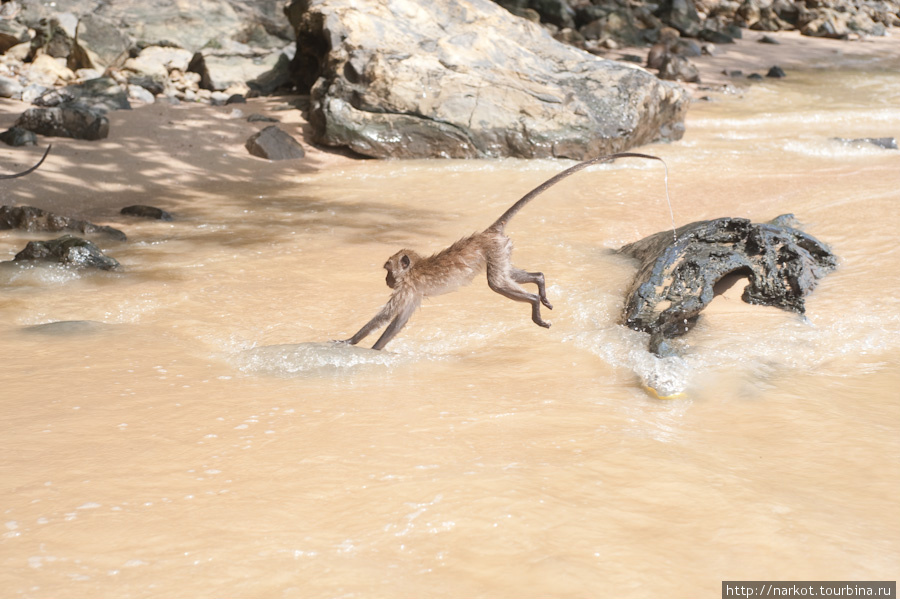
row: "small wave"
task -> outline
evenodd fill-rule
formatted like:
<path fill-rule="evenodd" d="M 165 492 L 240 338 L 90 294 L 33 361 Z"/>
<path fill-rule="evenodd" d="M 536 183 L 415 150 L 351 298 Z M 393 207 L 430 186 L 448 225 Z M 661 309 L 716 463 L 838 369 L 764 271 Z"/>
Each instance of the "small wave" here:
<path fill-rule="evenodd" d="M 575 334 L 567 340 L 574 342 L 575 346 L 588 351 L 614 367 L 631 371 L 642 386 L 652 389 L 660 398 L 673 397 L 685 392 L 691 384 L 693 370 L 685 359 L 676 356 L 661 358 L 649 352 L 647 348 L 649 335 L 631 330 L 624 326 L 614 325 L 587 332 Z"/>
<path fill-rule="evenodd" d="M 34 286 L 61 285 L 82 278 L 84 271 L 59 265 L 30 263 L 23 264 L 15 263 L 5 263 L 0 270 L 0 284 L 11 286 Z"/>
<path fill-rule="evenodd" d="M 391 366 L 399 363 L 406 359 L 404 355 L 356 347 L 345 343 L 327 342 L 287 344 L 258 347 L 241 352 L 237 358 L 239 369 L 246 373 L 281 375 L 285 376 L 306 375 L 332 376 L 336 374 L 349 374 L 365 368 Z"/>
<path fill-rule="evenodd" d="M 884 156 L 886 151 L 890 151 L 871 143 L 848 141 L 833 138 L 829 139 L 803 140 L 795 140 L 786 142 L 783 147 L 784 150 L 807 156 L 822 158 L 846 158 Z"/>

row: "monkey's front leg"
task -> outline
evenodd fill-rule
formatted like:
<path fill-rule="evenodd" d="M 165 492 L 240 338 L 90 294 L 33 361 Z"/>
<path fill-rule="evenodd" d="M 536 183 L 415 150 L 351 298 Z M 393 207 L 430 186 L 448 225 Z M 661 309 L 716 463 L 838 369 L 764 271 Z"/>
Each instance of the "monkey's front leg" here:
<path fill-rule="evenodd" d="M 355 334 L 350 338 L 340 342 L 356 345 L 366 337 L 373 331 L 376 330 L 382 326 L 389 320 L 390 313 L 385 305 L 368 323 L 367 323 Z"/>
<path fill-rule="evenodd" d="M 394 319 L 388 326 L 374 345 L 372 349 L 377 350 L 381 350 L 406 324 L 418 305 L 410 305 L 401 310 Z"/>

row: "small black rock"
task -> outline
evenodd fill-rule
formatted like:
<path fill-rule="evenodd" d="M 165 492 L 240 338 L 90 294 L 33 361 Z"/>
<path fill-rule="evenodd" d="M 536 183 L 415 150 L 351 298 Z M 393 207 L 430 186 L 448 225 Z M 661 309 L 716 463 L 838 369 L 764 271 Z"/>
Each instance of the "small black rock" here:
<path fill-rule="evenodd" d="M 274 125 L 271 125 L 250 137 L 244 145 L 250 154 L 264 159 L 275 160 L 297 159 L 305 157 L 305 152 L 301 144 L 291 136 Z"/>
<path fill-rule="evenodd" d="M 0 141 L 8 145 L 12 146 L 37 145 L 37 137 L 35 133 L 20 127 L 14 126 L 0 134 Z"/>
<path fill-rule="evenodd" d="M 247 117 L 247 122 L 264 122 L 277 123 L 281 121 L 276 118 L 268 116 L 258 113 L 253 113 Z"/>
<path fill-rule="evenodd" d="M 771 67 L 767 73 L 766 77 L 773 78 L 782 78 L 786 77 L 786 73 L 780 67 L 776 65 Z"/>
<path fill-rule="evenodd" d="M 120 213 L 125 215 L 165 221 L 172 221 L 173 217 L 172 214 L 159 208 L 145 205 L 133 205 L 122 208 Z"/>
<path fill-rule="evenodd" d="M 703 41 L 704 41 L 716 44 L 733 44 L 735 39 L 732 35 L 725 33 L 709 29 L 702 29 L 699 33 L 697 37 Z"/>

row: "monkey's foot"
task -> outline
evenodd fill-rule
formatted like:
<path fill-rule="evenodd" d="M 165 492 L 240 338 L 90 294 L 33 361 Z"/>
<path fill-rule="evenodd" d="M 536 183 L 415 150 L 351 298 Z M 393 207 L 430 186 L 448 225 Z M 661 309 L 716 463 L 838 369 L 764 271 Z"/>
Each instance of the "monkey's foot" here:
<path fill-rule="evenodd" d="M 541 297 L 540 300 L 543 305 L 548 309 L 552 310 L 554 308 L 553 307 L 546 297 Z"/>
<path fill-rule="evenodd" d="M 549 328 L 551 327 L 551 323 L 543 320 L 539 318 L 536 318 L 532 320 L 538 325 L 544 328 Z"/>

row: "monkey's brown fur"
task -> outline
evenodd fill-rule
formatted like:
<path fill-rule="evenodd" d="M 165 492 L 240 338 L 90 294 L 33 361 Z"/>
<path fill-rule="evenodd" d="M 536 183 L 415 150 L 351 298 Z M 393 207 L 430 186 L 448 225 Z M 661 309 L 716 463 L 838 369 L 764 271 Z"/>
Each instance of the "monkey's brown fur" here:
<path fill-rule="evenodd" d="M 43 163 L 50 151 L 53 145 L 48 145 L 48 146 L 39 162 L 33 166 L 26 170 L 15 174 L 7 175 L 0 175 L 0 179 L 9 179 L 21 177 L 29 174 L 34 171 Z"/>
<path fill-rule="evenodd" d="M 504 233 L 505 226 L 514 215 L 530 201 L 561 180 L 591 165 L 628 157 L 662 160 L 654 156 L 636 153 L 618 153 L 582 162 L 554 176 L 521 198 L 486 230 L 460 240 L 449 247 L 425 259 L 412 250 L 401 250 L 389 258 L 383 267 L 387 270 L 386 283 L 394 291 L 385 306 L 347 342 L 355 345 L 371 333 L 387 324 L 388 326 L 372 348 L 379 351 L 400 331 L 421 303 L 422 298 L 451 292 L 468 283 L 482 270 L 486 269 L 488 285 L 494 291 L 510 299 L 530 303 L 532 307 L 532 320 L 541 327 L 549 328 L 550 324 L 541 318 L 540 305 L 553 309 L 546 296 L 544 276 L 542 272 L 530 272 L 514 267 L 511 262 L 512 243 Z M 538 294 L 530 293 L 521 287 L 523 283 L 536 283 Z"/>

